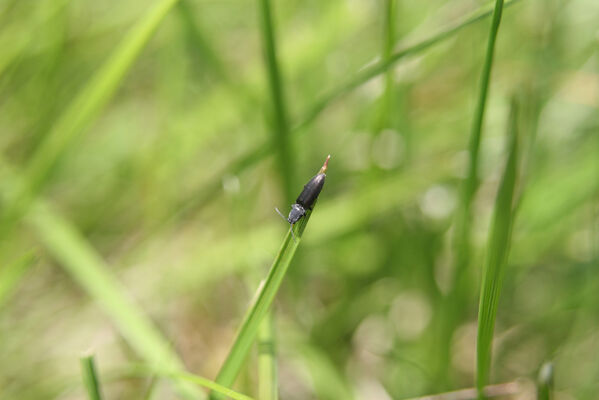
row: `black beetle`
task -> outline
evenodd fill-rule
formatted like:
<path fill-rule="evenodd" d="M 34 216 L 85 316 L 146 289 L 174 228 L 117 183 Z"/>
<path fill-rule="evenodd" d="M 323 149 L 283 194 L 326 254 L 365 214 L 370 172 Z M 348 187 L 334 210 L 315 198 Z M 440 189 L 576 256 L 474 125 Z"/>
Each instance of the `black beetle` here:
<path fill-rule="evenodd" d="M 330 155 L 328 155 L 319 173 L 309 180 L 296 200 L 295 204 L 291 205 L 291 210 L 287 218 L 276 208 L 275 209 L 290 225 L 290 229 L 295 241 L 295 237 L 293 231 L 293 225 L 298 221 L 306 214 L 307 210 L 311 210 L 321 191 L 324 185 L 326 175 L 325 173 L 328 167 L 328 163 L 330 159 Z"/>

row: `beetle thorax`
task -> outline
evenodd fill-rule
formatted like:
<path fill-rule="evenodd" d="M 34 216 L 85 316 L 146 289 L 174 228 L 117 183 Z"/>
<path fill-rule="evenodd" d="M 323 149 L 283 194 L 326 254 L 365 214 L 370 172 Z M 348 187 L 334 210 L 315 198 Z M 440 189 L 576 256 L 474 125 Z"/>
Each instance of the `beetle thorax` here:
<path fill-rule="evenodd" d="M 291 225 L 295 223 L 302 217 L 306 214 L 306 210 L 301 205 L 297 204 L 293 204 L 290 212 L 288 217 L 288 221 Z"/>

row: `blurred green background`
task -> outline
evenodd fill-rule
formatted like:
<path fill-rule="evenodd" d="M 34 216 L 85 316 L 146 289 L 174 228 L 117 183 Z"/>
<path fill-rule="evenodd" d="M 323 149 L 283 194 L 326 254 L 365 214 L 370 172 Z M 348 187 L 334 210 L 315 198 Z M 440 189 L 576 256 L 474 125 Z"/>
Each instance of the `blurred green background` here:
<path fill-rule="evenodd" d="M 558 399 L 598 399 L 599 365 L 599 3 L 595 0 L 523 0 L 505 8 L 498 39 L 481 144 L 480 185 L 473 203 L 472 242 L 465 283 L 455 294 L 453 233 L 468 156 L 467 150 L 490 22 L 488 15 L 430 46 L 413 52 L 367 81 L 347 86 L 372 64 L 462 22 L 487 3 L 475 0 L 384 0 L 274 1 L 272 7 L 280 80 L 274 82 L 265 59 L 264 22 L 259 1 L 156 0 L 150 1 L 0 0 L 0 182 L 2 214 L 0 229 L 0 399 L 84 399 L 78 358 L 87 351 L 95 354 L 104 393 L 107 399 L 179 398 L 170 383 L 132 375 L 130 366 L 177 356 L 188 371 L 214 379 L 256 288 L 272 261 L 288 226 L 274 211 L 275 206 L 286 212 L 305 182 L 317 172 L 327 154 L 332 154 L 326 184 L 274 306 L 281 399 L 399 399 L 474 385 L 476 323 L 481 270 L 498 182 L 506 157 L 506 131 L 511 96 L 519 98 L 522 151 L 518 192 L 520 198 L 495 332 L 492 383 L 520 380 L 524 399 L 535 395 L 530 387 L 544 361 L 553 361 Z M 256 397 L 256 356 L 253 352 L 235 388 Z"/>

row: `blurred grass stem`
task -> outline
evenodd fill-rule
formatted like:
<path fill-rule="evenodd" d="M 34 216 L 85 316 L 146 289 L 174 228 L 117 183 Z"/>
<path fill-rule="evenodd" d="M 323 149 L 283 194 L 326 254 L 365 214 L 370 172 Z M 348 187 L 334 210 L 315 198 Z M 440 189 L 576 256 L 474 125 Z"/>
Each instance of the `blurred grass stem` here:
<path fill-rule="evenodd" d="M 510 142 L 508 158 L 498 190 L 488 244 L 481 285 L 478 319 L 477 342 L 477 372 L 476 376 L 479 398 L 484 398 L 483 388 L 487 383 L 489 378 L 491 363 L 492 342 L 498 305 L 501 289 L 509 252 L 514 216 L 514 196 L 518 175 L 518 106 L 513 99 L 510 112 L 509 131 Z"/>
<path fill-rule="evenodd" d="M 95 366 L 94 359 L 94 355 L 89 355 L 81 358 L 81 362 L 82 374 L 84 385 L 87 391 L 89 400 L 101 400 L 102 398 L 99 379 L 97 373 Z"/>

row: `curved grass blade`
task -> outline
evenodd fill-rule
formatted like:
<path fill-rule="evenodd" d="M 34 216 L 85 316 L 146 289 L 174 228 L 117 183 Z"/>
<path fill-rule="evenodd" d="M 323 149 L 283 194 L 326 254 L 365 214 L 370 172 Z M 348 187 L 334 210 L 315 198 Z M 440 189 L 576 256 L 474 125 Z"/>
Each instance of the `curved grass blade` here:
<path fill-rule="evenodd" d="M 487 5 L 480 8 L 459 22 L 426 39 L 393 53 L 387 60 L 375 64 L 363 70 L 343 84 L 333 89 L 319 99 L 304 113 L 302 118 L 290 130 L 296 135 L 306 132 L 304 128 L 314 121 L 327 107 L 337 99 L 366 83 L 371 79 L 387 71 L 401 60 L 409 56 L 417 54 L 453 36 L 463 29 L 492 15 L 493 9 Z M 194 192 L 177 207 L 177 214 L 171 218 L 181 218 L 202 207 L 216 197 L 212 194 L 219 191 L 222 186 L 222 176 L 231 175 L 236 175 L 271 155 L 274 148 L 272 142 L 267 141 L 241 155 L 227 166 L 217 173 L 213 179 Z M 505 7 L 513 5 L 521 0 L 509 0 L 504 3 Z"/>
<path fill-rule="evenodd" d="M 53 167 L 64 152 L 94 119 L 114 94 L 125 75 L 145 46 L 160 23 L 178 0 L 161 0 L 141 18 L 114 51 L 110 57 L 70 104 L 54 124 L 31 158 L 24 173 L 24 178 L 17 187 L 15 193 L 9 198 L 2 216 L 2 233 L 6 234 L 24 214 L 31 203 L 43 186 Z"/>
<path fill-rule="evenodd" d="M 280 172 L 282 185 L 287 203 L 291 202 L 293 198 L 293 155 L 290 149 L 289 138 L 289 127 L 288 116 L 283 83 L 277 58 L 276 42 L 275 38 L 273 18 L 271 4 L 271 0 L 259 0 L 260 23 L 262 39 L 266 62 L 268 80 L 273 110 L 272 142 L 276 150 L 278 170 Z"/>
<path fill-rule="evenodd" d="M 35 251 L 30 251 L 16 260 L 0 269 L 0 310 L 8 300 L 28 268 L 32 265 L 35 260 Z"/>
<path fill-rule="evenodd" d="M 272 312 L 267 314 L 260 325 L 258 336 L 258 383 L 259 390 L 258 400 L 278 400 L 278 379 L 274 335 L 274 324 Z"/>
<path fill-rule="evenodd" d="M 229 398 L 237 400 L 254 400 L 253 398 L 218 384 L 204 377 L 184 371 L 175 371 L 166 369 L 159 366 L 154 367 L 150 365 L 144 364 L 133 363 L 121 369 L 114 370 L 106 374 L 110 376 L 104 380 L 109 381 L 117 381 L 123 379 L 134 377 L 142 377 L 165 378 L 175 381 L 181 381 L 188 382 L 219 393 Z"/>
<path fill-rule="evenodd" d="M 402 49 L 389 55 L 389 57 L 364 69 L 344 84 L 332 90 L 317 100 L 294 129 L 298 130 L 304 127 L 310 123 L 331 103 L 338 98 L 367 82 L 371 79 L 384 73 L 392 67 L 400 60 L 411 55 L 419 53 L 451 37 L 461 30 L 493 14 L 495 19 L 494 10 L 487 5 L 475 11 L 461 21 L 441 31 L 434 35 L 415 44 Z M 505 6 L 511 5 L 520 0 L 505 1 Z"/>
<path fill-rule="evenodd" d="M 94 355 L 89 355 L 81 358 L 81 365 L 84 385 L 85 385 L 88 395 L 89 400 L 101 400 L 102 398 L 100 389 L 100 385 L 95 366 L 94 359 Z"/>
<path fill-rule="evenodd" d="M 470 225 L 472 203 L 478 184 L 478 162 L 482 128 L 489 88 L 490 78 L 493 62 L 496 39 L 502 15 L 504 4 L 504 0 L 496 0 L 492 21 L 489 33 L 486 53 L 480 79 L 480 83 L 479 94 L 471 130 L 468 150 L 469 158 L 467 176 L 462 187 L 461 199 L 459 212 L 457 216 L 456 236 L 456 253 L 458 259 L 456 263 L 456 276 L 455 280 L 458 286 L 461 280 L 461 276 L 466 266 L 469 255 Z"/>
<path fill-rule="evenodd" d="M 518 145 L 517 122 L 517 105 L 513 100 L 510 115 L 510 141 L 509 154 L 497 194 L 481 285 L 478 319 L 477 342 L 477 387 L 479 394 L 479 398 L 484 398 L 483 389 L 488 382 L 491 360 L 491 347 L 499 299 L 505 267 L 507 263 L 514 217 L 514 196 L 518 171 Z"/>
<path fill-rule="evenodd" d="M 442 306 L 445 310 L 440 314 L 441 324 L 438 357 L 437 375 L 438 379 L 444 379 L 448 376 L 450 340 L 458 322 L 462 317 L 462 313 L 468 301 L 467 295 L 471 293 L 469 277 L 467 273 L 471 255 L 470 242 L 471 231 L 472 207 L 474 196 L 478 187 L 478 161 L 483 119 L 486 107 L 496 39 L 504 5 L 504 0 L 496 0 L 492 15 L 492 21 L 488 37 L 485 59 L 481 73 L 478 99 L 471 128 L 468 151 L 469 157 L 466 177 L 462 184 L 460 196 L 460 202 L 455 215 L 455 232 L 453 237 L 454 261 L 453 286 Z M 506 7 L 509 2 L 505 2 Z"/>
<path fill-rule="evenodd" d="M 157 374 L 174 379 L 181 380 L 193 383 L 214 391 L 219 393 L 232 399 L 239 400 L 253 400 L 253 398 L 228 388 L 203 377 L 189 373 L 185 372 L 175 372 L 171 373 L 159 373 Z"/>
<path fill-rule="evenodd" d="M 552 395 L 553 387 L 553 374 L 554 376 L 553 364 L 550 362 L 546 362 L 540 368 L 538 377 L 537 382 L 537 400 L 550 400 L 554 397 Z"/>
<path fill-rule="evenodd" d="M 232 386 L 257 335 L 260 324 L 268 312 L 273 301 L 298 247 L 311 214 L 309 210 L 306 215 L 295 224 L 293 228 L 296 240 L 292 240 L 292 229 L 287 232 L 279 251 L 267 276 L 258 289 L 253 302 L 246 314 L 229 353 L 216 378 L 216 382 L 224 386 Z M 213 394 L 212 399 L 221 398 Z"/>
<path fill-rule="evenodd" d="M 126 291 L 114 277 L 108 272 L 109 268 L 93 248 L 77 231 L 71 224 L 52 211 L 48 205 L 37 202 L 27 215 L 27 222 L 34 230 L 48 251 L 71 276 L 103 309 L 132 348 L 151 365 L 176 371 L 183 370 L 183 364 L 150 320 L 145 317 L 132 300 L 125 295 Z M 195 399 L 200 398 L 200 394 L 194 387 L 179 383 L 178 390 L 187 398 Z"/>

